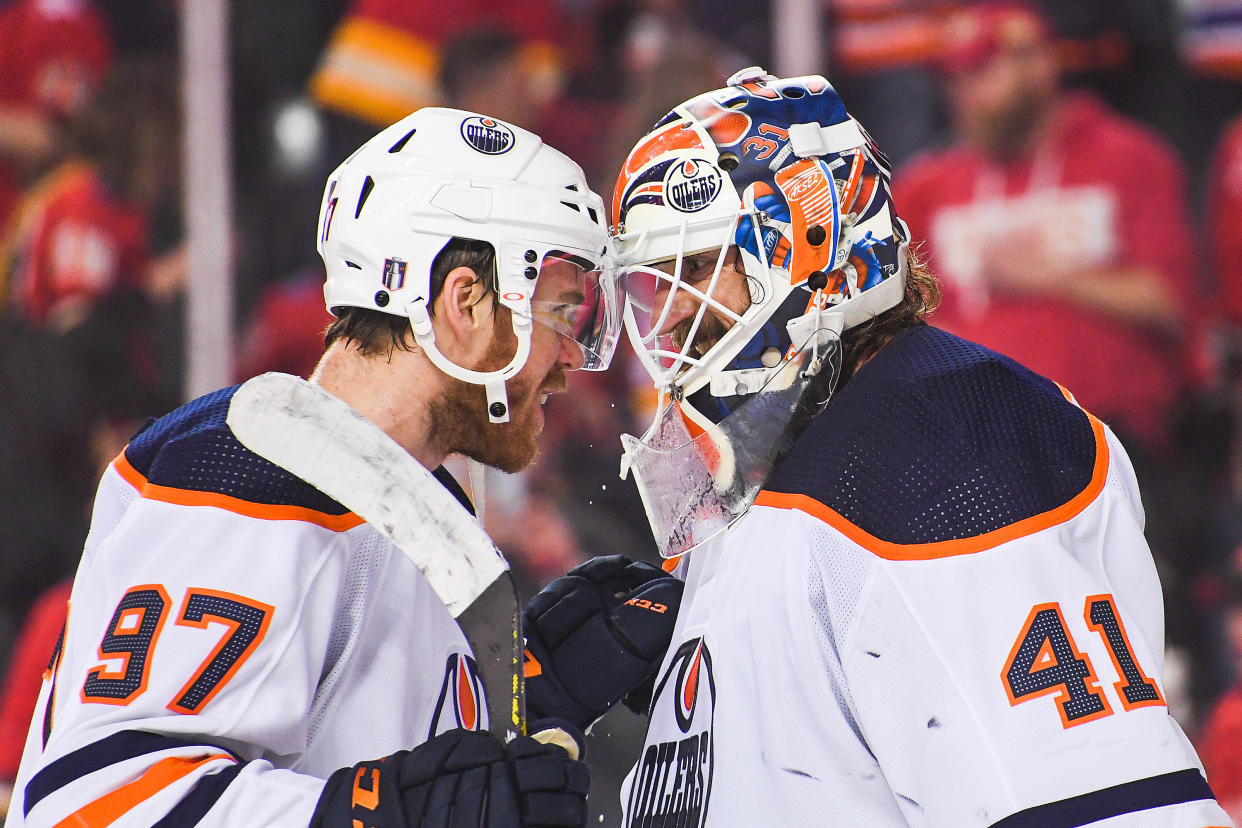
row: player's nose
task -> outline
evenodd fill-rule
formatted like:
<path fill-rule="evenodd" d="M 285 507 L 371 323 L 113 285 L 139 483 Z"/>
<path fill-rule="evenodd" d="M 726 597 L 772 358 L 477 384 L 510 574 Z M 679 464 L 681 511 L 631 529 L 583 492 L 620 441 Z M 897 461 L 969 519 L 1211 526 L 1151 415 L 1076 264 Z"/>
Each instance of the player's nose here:
<path fill-rule="evenodd" d="M 694 315 L 698 306 L 697 301 L 683 290 L 670 291 L 670 286 L 662 281 L 657 288 L 653 305 L 653 324 L 659 323 L 671 296 L 671 306 L 667 308 L 667 314 L 660 325 L 659 335 L 663 336 L 674 330 L 677 326 Z"/>
<path fill-rule="evenodd" d="M 570 337 L 561 334 L 558 338 L 560 347 L 558 354 L 557 363 L 564 371 L 578 371 L 585 363 L 585 356 L 579 343 Z"/>

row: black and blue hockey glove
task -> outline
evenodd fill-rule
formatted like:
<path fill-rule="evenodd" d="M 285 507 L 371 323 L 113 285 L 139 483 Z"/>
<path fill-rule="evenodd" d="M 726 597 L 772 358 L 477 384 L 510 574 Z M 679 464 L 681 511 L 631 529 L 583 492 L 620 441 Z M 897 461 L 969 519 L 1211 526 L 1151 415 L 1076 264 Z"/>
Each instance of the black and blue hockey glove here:
<path fill-rule="evenodd" d="M 526 636 L 526 701 L 530 719 L 559 716 L 585 729 L 621 700 L 637 712 L 646 713 L 654 677 L 669 645 L 684 586 L 681 581 L 650 564 L 617 555 L 593 558 L 548 585 L 528 602 L 522 623 Z"/>
<path fill-rule="evenodd" d="M 524 735 L 504 746 L 489 733 L 456 729 L 440 735 L 410 751 L 399 751 L 387 757 L 335 771 L 327 780 L 309 828 L 456 828 L 460 826 L 488 826 L 492 828 L 527 828 L 531 826 L 579 827 L 586 825 L 589 772 L 583 763 L 571 760 L 560 746 L 542 744 Z"/>

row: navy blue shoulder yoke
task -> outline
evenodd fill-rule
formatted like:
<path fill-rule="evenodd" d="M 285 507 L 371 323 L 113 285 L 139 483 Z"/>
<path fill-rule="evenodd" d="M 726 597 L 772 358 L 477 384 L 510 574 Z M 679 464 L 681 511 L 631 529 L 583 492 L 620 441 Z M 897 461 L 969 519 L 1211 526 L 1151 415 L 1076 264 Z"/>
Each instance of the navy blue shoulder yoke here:
<path fill-rule="evenodd" d="M 203 396 L 146 425 L 131 441 L 125 452 L 126 461 L 151 484 L 190 491 L 220 494 L 257 504 L 302 507 L 329 515 L 345 515 L 348 509 L 293 474 L 243 446 L 227 425 L 229 405 L 238 385 Z M 473 515 L 473 508 L 465 493 L 447 470 L 441 465 L 432 473 Z"/>
<path fill-rule="evenodd" d="M 826 506 L 872 536 L 894 544 L 921 544 L 975 537 L 1062 506 L 1086 489 L 1092 481 L 1098 447 L 1090 419 L 1053 383 L 1004 356 L 930 326 L 921 325 L 901 333 L 864 365 L 803 433 L 764 487 L 769 492 L 807 496 Z"/>
<path fill-rule="evenodd" d="M 125 452 L 128 463 L 151 484 L 183 490 L 226 495 L 256 504 L 303 507 L 331 515 L 345 515 L 348 510 L 301 479 L 243 446 L 229 428 L 226 421 L 231 400 L 238 386 L 233 386 L 200 397 L 149 423 L 132 439 Z"/>

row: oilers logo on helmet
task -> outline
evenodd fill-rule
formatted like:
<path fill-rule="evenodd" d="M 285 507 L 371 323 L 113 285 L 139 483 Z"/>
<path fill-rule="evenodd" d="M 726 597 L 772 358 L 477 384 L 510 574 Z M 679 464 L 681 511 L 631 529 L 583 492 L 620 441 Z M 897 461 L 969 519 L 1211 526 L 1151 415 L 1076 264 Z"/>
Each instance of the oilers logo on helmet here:
<path fill-rule="evenodd" d="M 488 726 L 483 686 L 475 660 L 468 655 L 453 653 L 447 657 L 444 677 L 429 729 L 428 738 L 433 738 L 437 735 L 456 728 L 471 730 L 485 730 Z"/>
<path fill-rule="evenodd" d="M 463 120 L 461 127 L 462 138 L 472 147 L 482 153 L 489 155 L 500 155 L 511 149 L 515 142 L 515 135 L 507 126 L 493 119 L 482 116 L 476 116 Z"/>
<path fill-rule="evenodd" d="M 688 159 L 681 163 L 672 165 L 664 181 L 664 186 L 668 203 L 678 211 L 686 213 L 698 212 L 711 204 L 722 190 L 722 177 L 717 168 L 708 161 L 700 159 Z"/>
<path fill-rule="evenodd" d="M 676 738 L 647 746 L 631 780 L 631 789 L 627 799 L 626 826 L 676 825 L 691 828 L 704 824 L 710 797 L 713 769 L 713 727 L 716 693 L 711 654 L 702 637 L 683 642 L 656 687 L 651 714 L 652 727 L 649 733 L 685 734 Z"/>

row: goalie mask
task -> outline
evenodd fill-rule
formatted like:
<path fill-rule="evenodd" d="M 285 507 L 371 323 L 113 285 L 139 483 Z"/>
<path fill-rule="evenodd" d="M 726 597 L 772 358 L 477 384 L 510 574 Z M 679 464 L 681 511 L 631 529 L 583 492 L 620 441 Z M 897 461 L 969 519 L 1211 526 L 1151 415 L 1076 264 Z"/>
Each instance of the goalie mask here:
<path fill-rule="evenodd" d="M 529 131 L 478 114 L 430 106 L 419 110 L 377 134 L 342 163 L 328 179 L 320 212 L 317 248 L 326 266 L 325 300 L 330 313 L 343 306 L 361 307 L 409 318 L 417 344 L 441 371 L 460 380 L 485 386 L 490 421 L 506 422 L 509 415 L 505 383 L 520 372 L 529 353 L 533 323 L 546 324 L 578 343 L 585 371 L 607 368 L 620 331 L 620 302 L 606 255 L 608 240 L 602 200 L 589 189 L 579 166 Z M 437 256 L 454 238 L 489 243 L 494 253 L 497 302 L 510 310 L 517 347 L 508 364 L 495 371 L 479 372 L 453 363 L 437 347 L 431 319 L 431 269 Z M 532 301 L 543 264 L 567 261 L 576 267 L 583 299 L 574 306 L 543 307 Z"/>
<path fill-rule="evenodd" d="M 658 418 L 641 441 L 626 435 L 623 470 L 634 469 L 657 539 L 666 555 L 684 553 L 714 534 L 746 511 L 772 466 L 798 434 L 797 412 L 808 412 L 803 394 L 818 375 L 813 410 L 824 404 L 839 366 L 841 334 L 899 303 L 904 295 L 907 231 L 891 207 L 887 161 L 845 109 L 833 87 L 821 76 L 778 79 L 754 67 L 735 74 L 725 88 L 700 95 L 673 109 L 632 150 L 619 175 L 611 208 L 625 297 L 624 322 L 628 336 L 661 395 Z M 677 486 L 696 492 L 670 507 Z"/>

